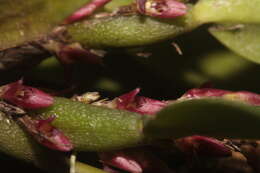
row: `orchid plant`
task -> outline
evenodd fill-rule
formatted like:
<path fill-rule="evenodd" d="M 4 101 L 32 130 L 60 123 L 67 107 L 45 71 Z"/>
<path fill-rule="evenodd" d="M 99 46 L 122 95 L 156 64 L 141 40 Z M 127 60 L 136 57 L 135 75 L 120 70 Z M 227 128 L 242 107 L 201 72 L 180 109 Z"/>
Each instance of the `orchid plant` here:
<path fill-rule="evenodd" d="M 257 14 L 260 8 L 260 0 L 123 0 L 24 0 L 4 0 L 0 7 L 0 69 L 2 74 L 0 92 L 0 151 L 7 155 L 27 162 L 46 172 L 93 173 L 147 173 L 160 172 L 165 173 L 214 172 L 238 172 L 247 173 L 260 172 L 260 148 L 259 144 L 260 116 L 259 74 L 260 52 L 259 46 L 260 18 Z M 143 94 L 148 96 L 138 96 L 142 89 Z M 92 90 L 100 92 L 86 92 Z"/>

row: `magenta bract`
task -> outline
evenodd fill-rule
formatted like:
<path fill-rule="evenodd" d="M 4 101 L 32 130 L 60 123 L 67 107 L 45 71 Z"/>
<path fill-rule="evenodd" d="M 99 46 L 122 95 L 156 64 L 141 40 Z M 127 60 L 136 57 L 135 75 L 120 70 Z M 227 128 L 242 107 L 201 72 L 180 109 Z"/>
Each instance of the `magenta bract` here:
<path fill-rule="evenodd" d="M 102 153 L 99 155 L 101 160 L 103 163 L 103 164 L 112 166 L 129 172 L 138 173 L 142 173 L 143 171 L 140 164 L 132 158 L 123 152 L 116 152 L 112 153 Z"/>
<path fill-rule="evenodd" d="M 68 24 L 79 21 L 80 20 L 86 17 L 91 15 L 95 10 L 103 6 L 107 3 L 111 1 L 112 0 L 92 0 L 92 1 L 88 3 L 79 9 L 67 18 L 65 19 L 64 24 Z"/>
<path fill-rule="evenodd" d="M 136 89 L 130 92 L 120 96 L 116 99 L 117 108 L 120 109 L 127 110 L 132 112 L 136 112 L 142 114 L 152 115 L 156 113 L 166 106 L 167 106 L 167 104 L 166 102 L 148 98 L 146 97 L 141 96 L 137 96 L 137 95 L 140 91 L 140 88 L 136 88 Z"/>
<path fill-rule="evenodd" d="M 176 0 L 136 0 L 137 8 L 138 12 L 142 14 L 156 17 L 163 18 L 174 18 L 185 15 L 187 12 L 187 8 L 185 4 Z"/>
<path fill-rule="evenodd" d="M 73 146 L 69 139 L 59 130 L 50 124 L 56 118 L 53 116 L 45 120 L 33 120 L 27 117 L 24 117 L 20 118 L 20 120 L 26 128 L 27 131 L 41 144 L 51 149 L 67 152 L 73 149 Z"/>
<path fill-rule="evenodd" d="M 117 170 L 110 167 L 106 165 L 103 165 L 103 169 L 105 172 L 112 173 L 119 173 L 121 172 Z"/>
<path fill-rule="evenodd" d="M 195 135 L 196 136 L 192 136 L 181 138 L 176 140 L 176 144 L 179 149 L 188 155 L 192 155 L 196 153 L 196 154 L 210 156 L 215 157 L 219 157 L 230 156 L 231 154 L 231 149 L 226 146 L 220 141 L 216 139 L 203 136 L 199 136 Z"/>
<path fill-rule="evenodd" d="M 46 93 L 42 91 L 35 88 L 23 85 L 23 81 L 21 80 L 18 81 L 13 83 L 11 83 L 6 85 L 2 87 L 2 93 L 1 97 L 5 100 L 19 107 L 27 109 L 35 109 L 47 107 L 53 104 L 54 100 L 53 97 Z"/>
<path fill-rule="evenodd" d="M 133 173 L 154 172 L 172 173 L 172 170 L 169 169 L 163 161 L 158 158 L 147 152 L 144 152 L 143 149 L 131 149 L 133 150 L 128 150 L 116 151 L 112 153 L 101 153 L 99 156 L 104 165 L 107 165 L 112 166 L 119 169 Z"/>
<path fill-rule="evenodd" d="M 238 92 L 228 93 L 224 95 L 224 98 L 235 100 L 238 100 L 243 101 L 252 105 L 259 106 L 260 104 L 260 95 L 258 94 L 257 94 L 250 92 L 244 91 L 240 91 Z"/>
<path fill-rule="evenodd" d="M 186 92 L 180 99 L 196 99 L 208 97 L 216 97 L 225 98 L 231 100 L 235 100 L 242 101 L 248 103 L 252 105 L 260 105 L 260 95 L 255 93 L 244 91 L 240 91 L 236 92 L 225 90 L 209 88 L 194 88 L 196 89 L 192 89 Z"/>
<path fill-rule="evenodd" d="M 207 88 L 196 88 L 194 89 L 189 90 L 180 98 L 186 98 L 190 99 L 189 98 L 193 99 L 193 98 L 210 97 L 220 97 L 224 95 L 225 94 L 230 93 L 230 91 L 223 90 L 219 89 Z"/>

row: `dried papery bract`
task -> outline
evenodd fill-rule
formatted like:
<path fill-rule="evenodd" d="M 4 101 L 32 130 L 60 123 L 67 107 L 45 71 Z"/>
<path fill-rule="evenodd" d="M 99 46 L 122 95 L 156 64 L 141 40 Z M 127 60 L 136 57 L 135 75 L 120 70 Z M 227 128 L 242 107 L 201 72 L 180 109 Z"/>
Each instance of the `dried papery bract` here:
<path fill-rule="evenodd" d="M 68 137 L 67 137 L 59 130 L 50 124 L 53 120 L 54 122 L 55 116 L 52 116 L 47 119 L 40 120 L 36 120 L 32 119 L 28 116 L 24 116 L 18 119 L 25 127 L 28 132 L 41 144 L 51 149 L 67 152 L 73 149 L 73 146 Z"/>
<path fill-rule="evenodd" d="M 71 15 L 67 18 L 65 20 L 63 23 L 66 24 L 68 24 L 76 22 L 83 19 L 84 18 L 90 16 L 94 11 L 103 6 L 107 3 L 111 1 L 112 0 L 93 0 L 89 3 L 88 3 L 76 11 Z"/>
<path fill-rule="evenodd" d="M 139 13 L 150 16 L 161 18 L 174 18 L 185 15 L 187 12 L 187 6 L 183 3 L 176 0 L 136 0 L 137 9 Z"/>
<path fill-rule="evenodd" d="M 142 114 L 151 115 L 155 114 L 159 111 L 166 106 L 167 106 L 167 102 L 163 101 L 156 100 L 141 96 L 137 96 L 137 95 L 140 91 L 140 88 L 136 88 L 136 89 L 130 92 L 120 96 L 117 98 L 116 99 L 117 109 L 122 109 L 127 110 L 132 112 L 136 112 Z"/>
<path fill-rule="evenodd" d="M 46 93 L 42 91 L 32 87 L 23 85 L 23 81 L 19 79 L 19 81 L 12 83 L 6 85 L 1 87 L 1 98 L 19 107 L 27 109 L 35 109 L 47 107 L 52 105 L 54 101 L 53 97 Z"/>

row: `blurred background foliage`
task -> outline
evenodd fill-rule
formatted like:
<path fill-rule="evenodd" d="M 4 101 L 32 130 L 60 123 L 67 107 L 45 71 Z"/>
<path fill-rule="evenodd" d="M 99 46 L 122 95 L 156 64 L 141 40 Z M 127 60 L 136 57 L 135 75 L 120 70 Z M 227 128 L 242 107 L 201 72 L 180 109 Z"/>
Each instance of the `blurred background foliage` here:
<path fill-rule="evenodd" d="M 72 80 L 70 84 L 65 76 L 69 74 L 64 73 L 64 69 L 53 57 L 46 60 L 32 70 L 26 71 L 24 78 L 30 82 L 40 84 L 48 88 L 59 89 L 64 89 L 73 83 L 79 86 L 76 92 L 97 91 L 102 92 L 104 96 L 114 97 L 137 87 L 142 87 L 142 95 L 144 95 L 160 99 L 172 99 L 178 97 L 185 91 L 190 88 L 198 87 L 209 81 L 215 88 L 219 88 L 233 90 L 247 90 L 259 93 L 260 83 L 258 83 L 260 70 L 259 65 L 238 56 L 223 46 L 208 33 L 206 27 L 202 27 L 189 33 L 179 36 L 172 40 L 151 45 L 144 47 L 139 47 L 115 49 L 109 49 L 107 54 L 103 59 L 103 65 L 91 65 L 75 64 L 70 73 L 72 74 Z M 177 44 L 181 50 L 183 55 L 180 55 L 172 43 Z"/>

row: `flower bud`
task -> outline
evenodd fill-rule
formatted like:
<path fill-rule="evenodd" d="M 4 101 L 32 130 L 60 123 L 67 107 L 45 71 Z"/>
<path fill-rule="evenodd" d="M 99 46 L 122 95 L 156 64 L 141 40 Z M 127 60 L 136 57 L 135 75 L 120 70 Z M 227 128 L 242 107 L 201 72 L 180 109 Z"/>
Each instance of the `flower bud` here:
<path fill-rule="evenodd" d="M 142 114 L 152 115 L 155 114 L 167 105 L 167 103 L 166 102 L 148 98 L 146 97 L 141 96 L 137 96 L 137 95 L 140 91 L 140 88 L 136 88 L 136 89 L 130 92 L 120 96 L 117 99 L 116 97 L 117 108 L 120 109 L 127 110 L 132 112 L 136 112 Z"/>
<path fill-rule="evenodd" d="M 52 105 L 54 101 L 53 97 L 46 93 L 42 91 L 32 87 L 23 85 L 23 81 L 21 80 L 19 80 L 19 81 L 5 85 L 6 86 L 1 87 L 1 98 L 5 99 L 4 100 L 9 102 L 19 107 L 27 109 L 35 109 L 47 107 Z"/>
<path fill-rule="evenodd" d="M 137 9 L 139 13 L 146 15 L 162 18 L 176 18 L 176 17 L 185 15 L 187 11 L 187 8 L 185 4 L 176 0 L 138 0 L 136 1 L 137 7 Z"/>

